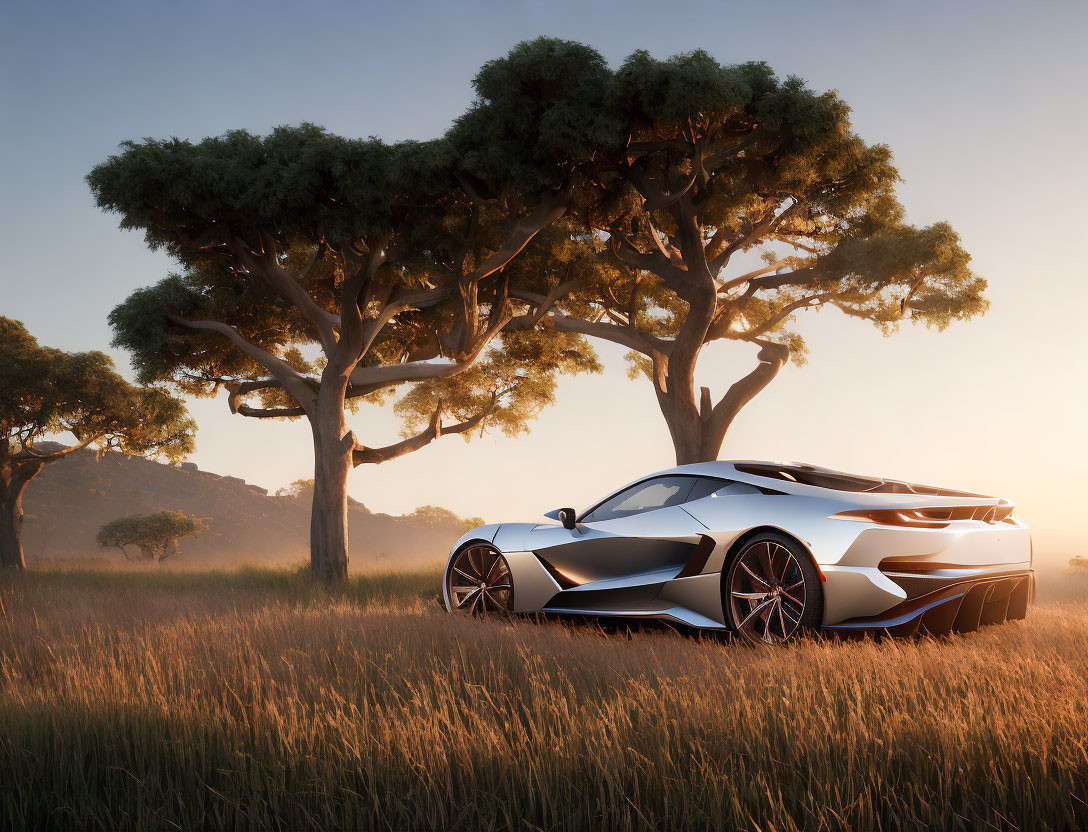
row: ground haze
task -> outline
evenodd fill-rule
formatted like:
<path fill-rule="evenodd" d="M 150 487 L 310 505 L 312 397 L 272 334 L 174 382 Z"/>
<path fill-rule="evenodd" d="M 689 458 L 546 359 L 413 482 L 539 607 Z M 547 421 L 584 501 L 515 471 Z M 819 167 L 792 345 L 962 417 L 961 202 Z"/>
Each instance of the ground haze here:
<path fill-rule="evenodd" d="M 0 577 L 0 827 L 15 829 L 638 829 L 1061 829 L 1088 825 L 1088 654 L 1088 579 L 1067 574 L 1061 584 L 1063 602 L 1047 601 L 1032 609 L 1027 620 L 943 640 L 863 642 L 808 641 L 774 652 L 660 629 L 626 634 L 555 623 L 484 621 L 446 615 L 437 605 L 438 572 L 363 575 L 332 595 L 312 587 L 303 572 L 263 570 L 217 573 L 65 568 Z"/>

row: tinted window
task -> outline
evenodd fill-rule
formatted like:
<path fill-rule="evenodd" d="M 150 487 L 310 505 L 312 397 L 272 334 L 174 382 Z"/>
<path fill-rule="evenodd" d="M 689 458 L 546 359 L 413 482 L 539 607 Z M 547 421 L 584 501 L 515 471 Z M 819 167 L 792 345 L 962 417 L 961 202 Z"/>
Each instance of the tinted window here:
<path fill-rule="evenodd" d="M 749 494 L 757 494 L 762 493 L 757 487 L 744 483 L 715 478 L 699 477 L 696 481 L 685 502 L 691 502 L 711 495 L 722 496 Z"/>
<path fill-rule="evenodd" d="M 743 463 L 735 466 L 738 471 L 759 476 L 840 491 L 886 493 L 909 493 L 927 495 L 978 497 L 983 495 L 878 478 L 852 475 L 814 466 L 790 465 L 779 465 L 763 463 Z"/>
<path fill-rule="evenodd" d="M 648 480 L 625 489 L 602 503 L 582 518 L 582 522 L 598 522 L 617 519 L 686 502 L 695 478 L 679 476 L 666 476 Z"/>
<path fill-rule="evenodd" d="M 708 496 L 724 486 L 728 485 L 728 481 L 722 479 L 702 477 L 696 479 L 693 487 L 687 498 L 686 502 L 690 502 Z"/>

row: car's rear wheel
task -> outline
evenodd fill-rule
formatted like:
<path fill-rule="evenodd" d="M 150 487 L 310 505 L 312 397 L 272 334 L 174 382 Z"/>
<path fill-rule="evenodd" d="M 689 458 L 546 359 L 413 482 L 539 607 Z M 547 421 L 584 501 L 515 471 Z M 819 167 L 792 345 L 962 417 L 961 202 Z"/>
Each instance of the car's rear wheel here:
<path fill-rule="evenodd" d="M 810 556 L 796 542 L 782 535 L 767 533 L 758 535 L 746 542 L 731 562 L 723 580 L 723 603 L 728 623 L 741 636 L 749 642 L 772 645 L 789 641 L 800 633 L 821 623 L 823 603 L 820 574 Z"/>
<path fill-rule="evenodd" d="M 447 570 L 446 583 L 448 604 L 451 611 L 464 612 L 475 615 L 494 613 L 507 613 L 512 610 L 513 590 L 512 577 L 505 558 L 492 546 L 484 544 L 470 544 L 457 553 L 451 561 Z"/>

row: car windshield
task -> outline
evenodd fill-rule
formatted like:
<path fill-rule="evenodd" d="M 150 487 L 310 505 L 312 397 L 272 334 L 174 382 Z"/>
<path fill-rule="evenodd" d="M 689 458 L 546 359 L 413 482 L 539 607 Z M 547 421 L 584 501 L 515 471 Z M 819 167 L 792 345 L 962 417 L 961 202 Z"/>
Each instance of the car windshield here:
<path fill-rule="evenodd" d="M 629 487 L 610 497 L 582 516 L 579 522 L 598 522 L 617 519 L 697 500 L 710 496 L 721 497 L 739 495 L 748 495 L 764 493 L 764 489 L 747 484 L 714 477 L 673 475 L 653 478 Z"/>
<path fill-rule="evenodd" d="M 631 486 L 603 502 L 582 518 L 582 522 L 596 522 L 615 519 L 682 503 L 686 499 L 695 480 L 691 477 L 669 476 L 656 478 Z"/>

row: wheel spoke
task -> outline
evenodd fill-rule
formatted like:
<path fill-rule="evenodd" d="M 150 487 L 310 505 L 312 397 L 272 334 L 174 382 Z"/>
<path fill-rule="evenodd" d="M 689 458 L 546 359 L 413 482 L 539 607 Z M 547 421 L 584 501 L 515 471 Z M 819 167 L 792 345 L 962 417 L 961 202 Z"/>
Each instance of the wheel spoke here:
<path fill-rule="evenodd" d="M 799 587 L 804 587 L 804 579 L 795 583 L 789 586 L 784 586 L 782 590 L 785 594 Z"/>
<path fill-rule="evenodd" d="M 473 577 L 460 569 L 455 565 L 452 570 L 467 580 L 472 581 Z"/>
<path fill-rule="evenodd" d="M 783 612 L 783 605 L 780 598 L 777 605 L 777 609 L 783 640 L 789 637 L 790 633 L 787 629 Z"/>
<path fill-rule="evenodd" d="M 773 640 L 770 636 L 770 628 L 775 605 L 777 602 L 777 598 L 772 604 L 771 608 L 766 615 L 764 625 L 763 636 L 763 640 L 768 643 L 773 643 Z"/>
<path fill-rule="evenodd" d="M 775 544 L 777 549 L 781 549 L 786 554 L 785 563 L 782 570 L 781 576 L 778 581 L 779 585 L 784 584 L 787 573 L 789 570 L 790 566 L 794 559 L 792 554 L 786 549 L 778 544 Z"/>
<path fill-rule="evenodd" d="M 740 623 L 737 628 L 742 628 L 755 616 L 761 611 L 772 604 L 774 603 L 773 599 L 768 599 L 757 605 L 756 605 Z"/>
<path fill-rule="evenodd" d="M 480 588 L 476 587 L 457 604 L 458 608 L 462 608 L 469 603 L 469 599 L 473 599 L 472 606 L 476 605 L 475 604 L 475 595 L 479 592 Z M 470 605 L 470 612 L 472 607 Z"/>
<path fill-rule="evenodd" d="M 765 576 L 764 583 L 773 584 L 774 576 L 771 554 L 770 543 L 765 543 L 760 546 L 759 552 L 760 554 L 760 560 Z"/>
<path fill-rule="evenodd" d="M 764 599 L 768 596 L 769 592 L 744 592 L 732 591 L 732 597 L 742 598 L 752 600 L 760 600 Z"/>
<path fill-rule="evenodd" d="M 480 550 L 475 547 L 467 550 L 467 556 L 470 567 L 477 577 L 477 581 L 482 575 L 482 569 L 479 563 L 476 553 Z"/>
<path fill-rule="evenodd" d="M 757 575 L 742 561 L 739 565 L 753 580 L 770 589 L 770 584 L 764 579 Z"/>
<path fill-rule="evenodd" d="M 488 590 L 508 590 L 512 588 L 511 584 L 507 583 L 508 584 L 495 584 L 489 585 Z"/>
<path fill-rule="evenodd" d="M 789 594 L 784 592 L 782 593 L 782 597 L 791 601 L 803 610 L 804 608 L 804 599 L 799 599 Z"/>
<path fill-rule="evenodd" d="M 781 605 L 782 612 L 788 617 L 795 627 L 800 623 L 801 616 L 799 615 L 795 618 L 793 613 L 784 605 Z"/>

